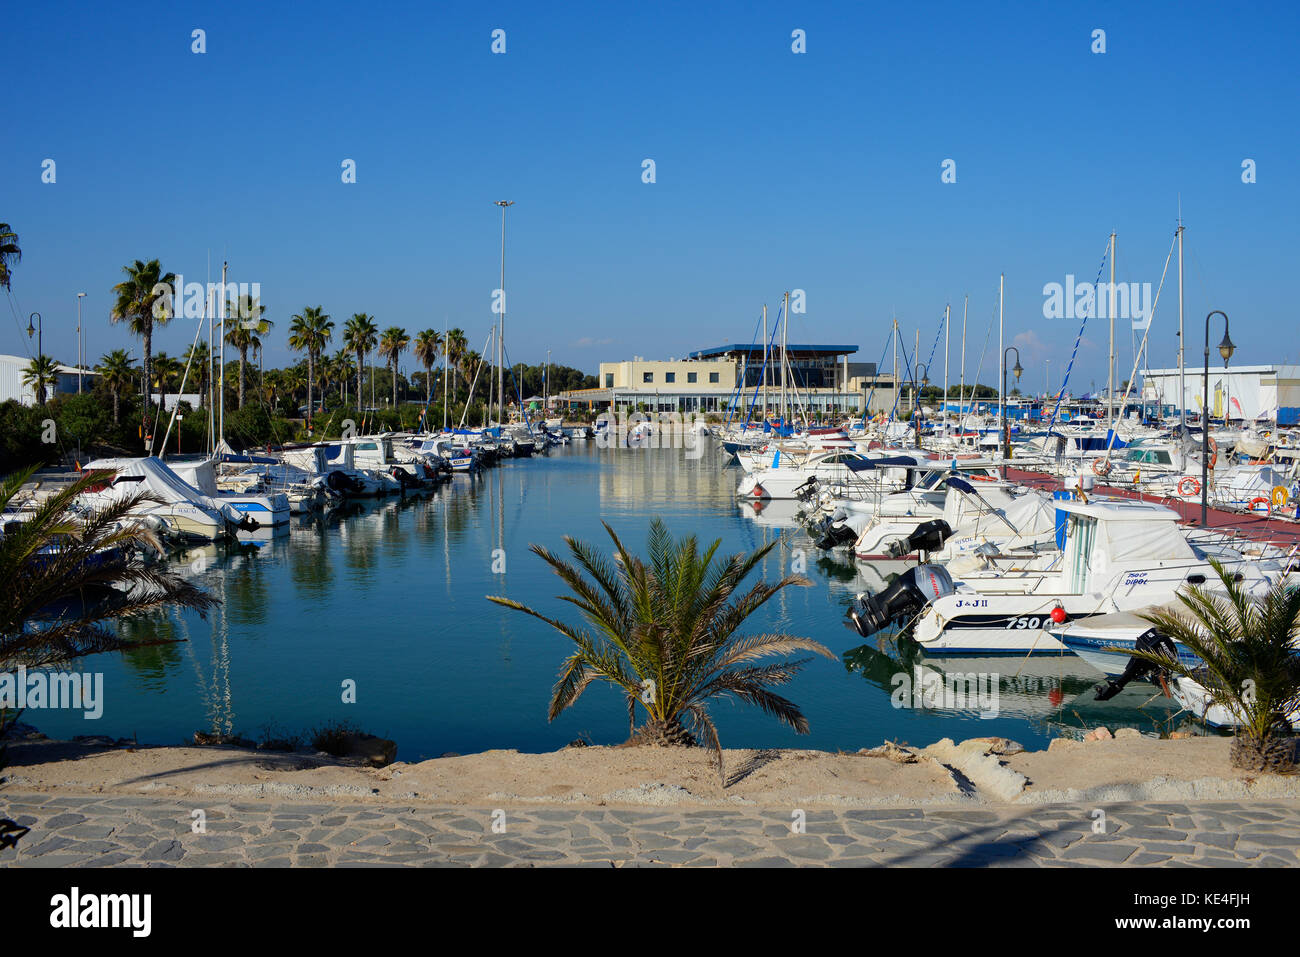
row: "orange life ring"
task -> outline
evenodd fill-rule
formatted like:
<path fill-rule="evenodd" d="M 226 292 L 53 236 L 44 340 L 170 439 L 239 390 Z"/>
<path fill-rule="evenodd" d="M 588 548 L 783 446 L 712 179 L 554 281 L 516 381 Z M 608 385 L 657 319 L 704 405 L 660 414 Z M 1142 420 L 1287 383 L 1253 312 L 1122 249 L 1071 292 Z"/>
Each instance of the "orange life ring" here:
<path fill-rule="evenodd" d="M 1111 465 L 1104 459 L 1095 459 L 1092 465 L 1092 471 L 1098 476 L 1106 476 L 1111 470 Z"/>
<path fill-rule="evenodd" d="M 1208 438 L 1208 445 L 1211 453 L 1208 463 L 1208 467 L 1211 471 L 1216 467 L 1217 461 L 1217 444 L 1211 435 Z"/>
<path fill-rule="evenodd" d="M 1251 500 L 1248 506 L 1248 510 L 1252 512 L 1256 510 L 1256 504 L 1263 504 L 1265 513 L 1271 511 L 1271 503 L 1270 499 L 1262 496 L 1257 496 Z"/>
<path fill-rule="evenodd" d="M 1180 480 L 1177 486 L 1177 490 L 1179 495 L 1186 497 L 1194 496 L 1200 492 L 1200 484 L 1198 480 L 1191 476 L 1187 476 Z"/>

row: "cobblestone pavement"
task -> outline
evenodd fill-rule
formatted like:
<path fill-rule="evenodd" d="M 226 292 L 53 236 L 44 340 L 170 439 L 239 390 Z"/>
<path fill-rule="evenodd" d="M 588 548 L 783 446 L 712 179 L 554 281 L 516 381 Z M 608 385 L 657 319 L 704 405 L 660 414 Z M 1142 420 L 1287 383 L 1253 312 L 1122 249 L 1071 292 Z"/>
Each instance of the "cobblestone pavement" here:
<path fill-rule="evenodd" d="M 313 804 L 258 800 L 197 803 L 145 796 L 105 797 L 20 793 L 0 791 L 0 814 L 31 830 L 0 852 L 0 866 L 389 866 L 393 865 L 580 866 L 1045 866 L 1146 865 L 1150 866 L 1300 866 L 1300 806 L 1275 802 L 1178 804 L 843 810 L 806 810 L 801 822 L 794 809 L 737 809 L 542 807 L 481 808 Z M 204 833 L 196 833 L 196 809 L 203 812 Z"/>

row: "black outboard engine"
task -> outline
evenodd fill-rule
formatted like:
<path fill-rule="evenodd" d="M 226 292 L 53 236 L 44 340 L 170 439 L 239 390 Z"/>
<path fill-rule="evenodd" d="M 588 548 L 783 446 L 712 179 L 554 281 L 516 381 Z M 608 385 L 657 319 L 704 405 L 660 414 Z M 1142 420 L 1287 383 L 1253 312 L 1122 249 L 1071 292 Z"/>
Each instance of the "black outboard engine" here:
<path fill-rule="evenodd" d="M 896 577 L 883 591 L 875 595 L 862 595 L 855 599 L 848 613 L 861 637 L 869 637 L 891 624 L 901 624 L 916 615 L 931 601 L 955 592 L 954 582 L 946 569 L 939 565 L 923 564 L 910 569 Z"/>
<path fill-rule="evenodd" d="M 906 538 L 893 541 L 887 547 L 888 554 L 898 559 L 914 552 L 933 552 L 941 548 L 946 539 L 952 535 L 952 529 L 944 519 L 935 519 L 921 524 Z"/>
<path fill-rule="evenodd" d="M 343 495 L 355 495 L 362 491 L 364 487 L 359 480 L 339 470 L 334 470 L 326 475 L 326 485 L 330 490 Z"/>
<path fill-rule="evenodd" d="M 1153 680 L 1158 680 L 1166 671 L 1158 665 L 1136 657 L 1131 657 L 1124 671 L 1118 678 L 1112 679 L 1095 686 L 1095 701 L 1105 701 L 1115 696 L 1132 680 L 1149 677 Z M 1136 649 L 1140 651 L 1154 651 L 1164 655 L 1172 661 L 1177 661 L 1177 651 L 1172 641 L 1152 628 L 1137 638 L 1135 644 Z"/>
<path fill-rule="evenodd" d="M 816 476 L 811 476 L 793 489 L 793 493 L 797 499 L 805 503 L 813 500 L 817 495 L 819 491 L 819 485 Z"/>
<path fill-rule="evenodd" d="M 850 544 L 856 541 L 858 534 L 847 522 L 847 512 L 842 508 L 838 508 L 834 514 L 825 518 L 818 529 L 820 536 L 814 546 L 823 550 L 828 550 L 844 544 Z"/>

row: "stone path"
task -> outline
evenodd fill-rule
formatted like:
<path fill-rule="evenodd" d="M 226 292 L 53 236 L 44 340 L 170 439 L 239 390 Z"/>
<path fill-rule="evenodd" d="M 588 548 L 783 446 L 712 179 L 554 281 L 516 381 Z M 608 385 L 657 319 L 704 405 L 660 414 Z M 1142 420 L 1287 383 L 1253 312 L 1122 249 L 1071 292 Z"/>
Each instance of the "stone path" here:
<path fill-rule="evenodd" d="M 0 791 L 0 815 L 31 829 L 14 846 L 0 850 L 0 866 L 529 866 L 941 866 L 1300 866 L 1300 806 L 1279 802 L 1015 807 L 806 810 L 799 834 L 795 809 L 737 809 L 542 807 L 481 808 L 313 804 L 266 800 L 191 802 L 148 796 L 75 796 Z M 195 833 L 196 809 L 203 812 L 204 833 Z"/>

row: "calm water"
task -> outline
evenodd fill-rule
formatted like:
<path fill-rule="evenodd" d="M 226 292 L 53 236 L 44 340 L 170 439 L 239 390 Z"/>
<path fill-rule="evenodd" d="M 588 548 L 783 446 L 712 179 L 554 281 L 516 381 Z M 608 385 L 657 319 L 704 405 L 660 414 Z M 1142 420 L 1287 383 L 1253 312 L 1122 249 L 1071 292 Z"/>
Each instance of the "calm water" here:
<path fill-rule="evenodd" d="M 73 713 L 29 711 L 24 718 L 51 736 L 136 734 L 144 743 L 179 743 L 199 729 L 259 736 L 268 728 L 300 732 L 339 718 L 396 741 L 404 761 L 501 747 L 544 752 L 582 737 L 599 744 L 620 742 L 627 734 L 625 703 L 615 690 L 595 685 L 554 724 L 545 720 L 550 689 L 569 644 L 541 622 L 485 601 L 485 594 L 505 594 L 559 619 L 576 620 L 572 607 L 555 599 L 564 586 L 527 547 L 533 542 L 563 552 L 563 535 L 607 545 L 601 519 L 610 523 L 634 551 L 643 551 L 647 525 L 658 515 L 679 535 L 688 530 L 733 552 L 778 540 L 762 571 L 776 579 L 806 547 L 811 588 L 789 588 L 751 620 L 750 630 L 780 630 L 815 637 L 841 659 L 814 658 L 784 693 L 804 708 L 812 733 L 801 737 L 751 708 L 719 699 L 712 708 L 724 746 L 855 749 L 890 739 L 925 745 L 944 736 L 1004 735 L 1039 747 L 1063 728 L 1124 724 L 1153 729 L 1170 711 L 1144 684 L 1103 705 L 1090 700 L 1098 676 L 1074 657 L 961 661 L 959 670 L 998 672 L 1000 714 L 988 721 L 972 713 L 892 707 L 893 675 L 914 665 L 915 654 L 890 644 L 866 646 L 844 623 L 844 610 L 856 591 L 878 586 L 880 570 L 822 559 L 801 531 L 788 526 L 791 509 L 777 502 L 759 514 L 733 500 L 739 471 L 722 468 L 712 446 L 696 461 L 679 450 L 600 449 L 584 442 L 534 459 L 507 463 L 475 479 L 461 476 L 434 494 L 299 522 L 268 544 L 189 553 L 181 567 L 224 602 L 207 620 L 179 611 L 134 627 L 138 635 L 185 638 L 179 643 L 87 659 L 81 667 L 105 673 L 105 716 L 94 722 Z M 343 680 L 356 681 L 357 703 L 341 703 Z M 506 574 L 493 574 L 494 549 L 503 549 Z"/>

